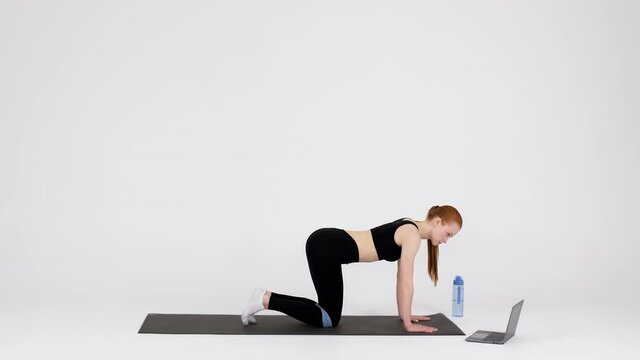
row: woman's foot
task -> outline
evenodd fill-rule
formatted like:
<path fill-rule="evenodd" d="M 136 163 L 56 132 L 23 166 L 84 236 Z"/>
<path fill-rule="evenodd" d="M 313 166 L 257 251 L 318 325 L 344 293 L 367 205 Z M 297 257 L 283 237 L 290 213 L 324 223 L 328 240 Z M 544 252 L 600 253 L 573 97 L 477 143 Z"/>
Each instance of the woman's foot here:
<path fill-rule="evenodd" d="M 250 324 L 248 323 L 255 324 L 256 320 L 254 314 L 260 311 L 265 310 L 265 306 L 263 304 L 263 298 L 266 291 L 262 289 L 255 289 L 247 305 L 241 315 L 241 320 L 243 325 L 246 326 Z"/>

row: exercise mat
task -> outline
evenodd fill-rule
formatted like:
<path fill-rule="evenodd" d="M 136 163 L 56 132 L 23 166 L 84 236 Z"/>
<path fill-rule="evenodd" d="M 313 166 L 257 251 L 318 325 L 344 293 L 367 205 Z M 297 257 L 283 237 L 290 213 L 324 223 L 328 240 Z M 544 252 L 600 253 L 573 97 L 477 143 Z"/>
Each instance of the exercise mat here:
<path fill-rule="evenodd" d="M 246 327 L 242 325 L 240 315 L 216 314 L 163 314 L 151 313 L 147 315 L 138 333 L 175 334 L 216 334 L 239 335 L 428 335 L 465 335 L 465 333 L 442 313 L 426 315 L 432 319 L 425 321 L 420 321 L 419 324 L 435 327 L 439 330 L 434 333 L 410 333 L 405 331 L 403 325 L 398 316 L 379 316 L 343 315 L 337 327 L 333 328 L 320 328 L 309 325 L 287 316 L 281 315 L 256 315 L 257 324 L 251 324 Z"/>

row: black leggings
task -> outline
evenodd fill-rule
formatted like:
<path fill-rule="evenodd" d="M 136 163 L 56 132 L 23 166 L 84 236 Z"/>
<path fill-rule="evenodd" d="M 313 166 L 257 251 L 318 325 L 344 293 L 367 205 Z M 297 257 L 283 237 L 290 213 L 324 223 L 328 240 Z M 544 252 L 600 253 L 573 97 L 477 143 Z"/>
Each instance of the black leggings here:
<path fill-rule="evenodd" d="M 306 253 L 310 272 L 318 298 L 318 302 L 305 298 L 286 295 L 272 292 L 267 309 L 279 311 L 303 322 L 319 327 L 336 327 L 340 321 L 343 303 L 343 282 L 341 265 L 359 261 L 359 254 L 357 245 L 353 239 L 346 231 L 336 228 L 322 228 L 313 232 L 309 237 L 306 243 Z"/>

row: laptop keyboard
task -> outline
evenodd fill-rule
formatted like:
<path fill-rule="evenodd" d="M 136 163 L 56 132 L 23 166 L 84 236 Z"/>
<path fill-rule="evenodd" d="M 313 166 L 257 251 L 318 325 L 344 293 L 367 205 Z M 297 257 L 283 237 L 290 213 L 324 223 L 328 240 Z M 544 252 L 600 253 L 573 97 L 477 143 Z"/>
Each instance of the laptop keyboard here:
<path fill-rule="evenodd" d="M 493 333 L 491 334 L 484 338 L 485 341 L 502 341 L 504 338 L 504 334 L 497 334 Z"/>

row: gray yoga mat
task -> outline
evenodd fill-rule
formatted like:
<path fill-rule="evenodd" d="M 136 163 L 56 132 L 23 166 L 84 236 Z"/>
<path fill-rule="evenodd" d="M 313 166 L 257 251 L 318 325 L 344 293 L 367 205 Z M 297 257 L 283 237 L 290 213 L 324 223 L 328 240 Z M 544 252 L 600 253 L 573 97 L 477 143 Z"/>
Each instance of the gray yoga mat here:
<path fill-rule="evenodd" d="M 398 316 L 365 316 L 343 315 L 337 327 L 333 328 L 317 328 L 284 315 L 256 315 L 257 324 L 251 324 L 245 327 L 241 322 L 240 315 L 214 314 L 209 315 L 195 314 L 163 314 L 151 313 L 147 316 L 138 333 L 175 334 L 218 334 L 241 335 L 428 335 L 465 335 L 465 333 L 442 313 L 428 315 L 431 319 L 427 321 L 420 321 L 419 324 L 436 327 L 438 331 L 434 333 L 409 333 L 405 331 L 403 325 Z"/>

